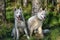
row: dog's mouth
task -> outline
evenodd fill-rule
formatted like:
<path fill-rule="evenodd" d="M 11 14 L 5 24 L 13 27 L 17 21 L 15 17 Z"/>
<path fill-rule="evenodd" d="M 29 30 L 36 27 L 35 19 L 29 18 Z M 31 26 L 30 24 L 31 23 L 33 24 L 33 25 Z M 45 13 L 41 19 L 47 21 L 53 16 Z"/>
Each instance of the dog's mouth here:
<path fill-rule="evenodd" d="M 20 15 L 16 18 L 18 18 L 19 21 L 21 17 Z"/>

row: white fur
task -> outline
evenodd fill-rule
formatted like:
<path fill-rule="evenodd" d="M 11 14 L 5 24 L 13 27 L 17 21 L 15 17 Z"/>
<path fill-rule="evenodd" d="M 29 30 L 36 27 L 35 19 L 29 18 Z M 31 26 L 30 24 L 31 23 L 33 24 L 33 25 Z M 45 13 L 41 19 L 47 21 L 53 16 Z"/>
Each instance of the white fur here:
<path fill-rule="evenodd" d="M 46 12 L 46 11 L 41 9 L 41 11 L 36 14 L 38 15 L 35 15 L 29 18 L 28 21 L 28 28 L 30 32 L 30 36 L 32 36 L 33 30 L 34 30 L 38 29 L 38 33 L 42 35 L 40 36 L 43 37 L 42 28 L 43 20 L 46 18 L 44 18 L 46 15 L 45 16 Z"/>
<path fill-rule="evenodd" d="M 20 14 L 21 16 L 22 10 L 18 9 L 14 11 L 14 17 L 18 17 Z"/>
<path fill-rule="evenodd" d="M 37 15 L 40 20 L 44 20 L 44 18 L 46 15 L 46 11 L 44 10 L 42 11 L 37 13 Z"/>
<path fill-rule="evenodd" d="M 15 35 L 17 40 L 19 39 L 19 34 L 20 34 L 18 29 L 21 28 L 23 30 L 24 30 L 25 33 L 28 39 L 29 39 L 29 38 L 26 27 L 24 18 L 22 14 L 22 9 L 16 9 L 14 12 L 15 24 L 15 28 L 14 26 L 12 33 L 14 37 Z M 20 17 L 21 15 L 23 20 L 18 19 L 19 15 Z"/>

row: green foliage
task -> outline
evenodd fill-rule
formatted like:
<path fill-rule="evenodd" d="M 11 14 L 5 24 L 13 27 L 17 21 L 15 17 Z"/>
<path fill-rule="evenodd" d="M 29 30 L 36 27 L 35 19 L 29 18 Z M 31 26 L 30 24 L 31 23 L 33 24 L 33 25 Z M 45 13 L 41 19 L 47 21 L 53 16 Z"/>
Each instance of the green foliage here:
<path fill-rule="evenodd" d="M 47 25 L 50 27 L 55 27 L 53 26 L 58 25 L 60 17 L 59 19 L 59 16 L 58 18 L 59 14 L 54 12 L 55 11 L 51 12 L 51 11 L 47 13 L 46 19 L 44 23 L 44 25 L 48 26 Z M 58 15 L 57 15 L 57 14 L 58 14 Z"/>
<path fill-rule="evenodd" d="M 11 1 L 10 0 L 6 0 L 7 3 Z"/>
<path fill-rule="evenodd" d="M 8 20 L 13 20 L 14 19 L 13 14 L 14 16 L 13 11 L 7 11 L 6 14 L 7 15 L 6 18 Z"/>
<path fill-rule="evenodd" d="M 57 28 L 51 30 L 51 36 L 50 34 L 51 38 L 50 36 L 51 40 L 57 40 L 59 36 L 60 39 L 60 28 L 59 27 L 55 27 Z"/>
<path fill-rule="evenodd" d="M 37 40 L 33 37 L 30 37 L 30 40 Z"/>
<path fill-rule="evenodd" d="M 13 11 L 13 7 L 11 5 L 8 5 L 8 2 L 7 5 L 6 5 L 7 7 L 6 7 L 6 19 L 7 19 L 7 21 L 13 21 L 14 18 L 14 11 Z M 11 3 L 10 4 L 11 4 Z"/>
<path fill-rule="evenodd" d="M 1 28 L 0 31 L 0 38 L 4 38 L 12 36 L 11 35 L 12 25 L 10 25 L 10 27 L 5 25 L 4 23 L 3 26 L 0 27 Z"/>
<path fill-rule="evenodd" d="M 58 24 L 58 23 L 57 19 L 53 18 L 52 19 L 50 23 L 50 26 L 53 26 Z"/>
<path fill-rule="evenodd" d="M 23 12 L 25 19 L 25 20 L 29 20 L 27 19 L 31 17 L 31 5 L 30 3 L 27 7 L 23 8 Z"/>

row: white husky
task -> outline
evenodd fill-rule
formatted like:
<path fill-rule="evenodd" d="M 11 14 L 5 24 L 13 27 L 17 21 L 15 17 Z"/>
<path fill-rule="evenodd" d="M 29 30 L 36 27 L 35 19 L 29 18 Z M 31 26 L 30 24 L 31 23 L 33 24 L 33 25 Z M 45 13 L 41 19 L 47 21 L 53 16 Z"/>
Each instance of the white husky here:
<path fill-rule="evenodd" d="M 33 16 L 28 19 L 28 28 L 30 32 L 30 36 L 32 36 L 33 31 L 37 29 L 39 34 L 40 34 L 41 37 L 43 37 L 42 29 L 42 25 L 46 15 L 46 11 L 41 9 L 40 10 L 37 14 Z"/>
<path fill-rule="evenodd" d="M 15 9 L 14 13 L 15 25 L 12 31 L 12 36 L 14 36 L 14 39 L 17 40 L 19 39 L 19 29 L 20 29 L 24 30 L 23 34 L 25 32 L 26 35 L 28 39 L 29 39 L 29 38 L 26 27 L 24 18 L 22 13 L 22 9 L 21 8 L 19 9 Z"/>

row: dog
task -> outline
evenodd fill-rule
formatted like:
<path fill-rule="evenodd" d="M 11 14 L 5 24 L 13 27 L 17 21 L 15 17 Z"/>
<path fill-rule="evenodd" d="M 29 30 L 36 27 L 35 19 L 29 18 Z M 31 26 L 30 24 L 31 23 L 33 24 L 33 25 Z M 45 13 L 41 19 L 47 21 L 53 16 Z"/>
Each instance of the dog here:
<path fill-rule="evenodd" d="M 26 35 L 29 40 L 29 38 L 27 30 L 25 23 L 25 21 L 24 17 L 22 13 L 22 8 L 18 8 L 20 9 L 16 9 L 15 8 L 14 13 L 15 25 L 12 31 L 12 36 L 14 36 L 14 38 L 12 38 L 18 40 L 19 38 L 19 33 L 20 35 L 19 31 L 21 30 L 18 29 L 22 29 L 24 31 L 23 34 L 25 32 Z"/>
<path fill-rule="evenodd" d="M 33 31 L 37 30 L 40 36 L 43 38 L 42 26 L 43 22 L 45 19 L 46 15 L 46 11 L 41 8 L 39 9 L 41 10 L 37 13 L 35 13 L 37 14 L 29 18 L 27 22 L 28 24 L 28 28 L 30 32 L 30 36 L 32 36 Z"/>

